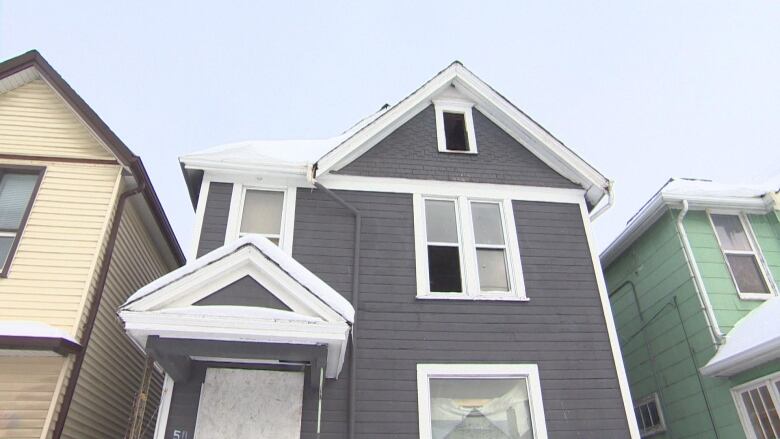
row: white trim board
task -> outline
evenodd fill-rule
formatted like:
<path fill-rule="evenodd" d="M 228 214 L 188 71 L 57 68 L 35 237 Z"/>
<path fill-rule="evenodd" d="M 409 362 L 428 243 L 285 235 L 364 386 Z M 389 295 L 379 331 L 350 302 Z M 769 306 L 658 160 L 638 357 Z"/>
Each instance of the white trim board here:
<path fill-rule="evenodd" d="M 484 378 L 521 378 L 526 380 L 533 435 L 534 439 L 547 439 L 546 425 L 538 366 L 534 364 L 502 364 L 480 363 L 467 363 L 463 364 L 417 364 L 417 378 L 419 429 L 421 439 L 431 439 L 430 378 L 471 378 L 475 379 Z"/>

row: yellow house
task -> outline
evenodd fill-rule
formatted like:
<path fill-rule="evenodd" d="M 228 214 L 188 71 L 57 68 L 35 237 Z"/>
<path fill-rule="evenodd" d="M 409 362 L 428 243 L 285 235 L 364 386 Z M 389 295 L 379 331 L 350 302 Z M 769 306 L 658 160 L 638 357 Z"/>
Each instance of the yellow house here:
<path fill-rule="evenodd" d="M 126 337 L 116 315 L 117 308 L 132 292 L 185 263 L 182 252 L 141 162 L 35 50 L 0 63 L 0 438 L 95 438 L 152 437 L 162 379 L 152 362 Z"/>

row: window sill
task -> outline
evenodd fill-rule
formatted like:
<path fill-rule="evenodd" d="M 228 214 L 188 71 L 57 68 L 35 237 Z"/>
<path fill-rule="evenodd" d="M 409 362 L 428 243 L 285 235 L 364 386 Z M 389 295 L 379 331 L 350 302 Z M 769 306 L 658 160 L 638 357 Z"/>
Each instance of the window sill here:
<path fill-rule="evenodd" d="M 469 150 L 469 151 L 449 150 L 441 150 L 441 148 L 438 152 L 442 153 L 453 154 L 462 154 L 477 155 L 478 153 L 477 151 Z"/>
<path fill-rule="evenodd" d="M 775 296 L 769 292 L 769 294 L 763 293 L 738 293 L 738 295 L 741 300 L 756 301 L 765 301 Z"/>
<path fill-rule="evenodd" d="M 443 300 L 466 301 L 499 301 L 522 302 L 527 302 L 531 300 L 527 297 L 521 297 L 514 295 L 478 295 L 456 294 L 430 294 L 432 293 L 422 294 L 418 293 L 415 299 L 428 300 Z"/>

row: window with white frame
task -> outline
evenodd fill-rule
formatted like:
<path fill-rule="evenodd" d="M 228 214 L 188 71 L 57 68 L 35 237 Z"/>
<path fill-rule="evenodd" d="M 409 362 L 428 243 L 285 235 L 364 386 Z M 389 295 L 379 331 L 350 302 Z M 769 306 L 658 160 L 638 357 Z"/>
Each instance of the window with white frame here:
<path fill-rule="evenodd" d="M 17 244 L 35 195 L 36 187 L 43 169 L 11 168 L 0 168 L 0 271 L 3 275 L 7 274 L 15 248 Z"/>
<path fill-rule="evenodd" d="M 417 368 L 419 421 L 420 438 L 428 439 L 483 438 L 536 439 L 546 438 L 546 428 L 537 366 L 533 364 L 419 364 Z"/>
<path fill-rule="evenodd" d="M 283 217 L 284 211 L 285 195 L 285 191 L 250 189 L 244 189 L 240 218 L 239 237 L 249 234 L 255 234 L 260 235 L 279 245 L 282 238 Z"/>
<path fill-rule="evenodd" d="M 464 197 L 444 197 L 415 195 L 415 229 L 417 249 L 418 298 L 483 298 L 487 299 L 504 298 L 514 298 L 525 299 L 519 253 L 510 200 L 492 200 Z"/>
<path fill-rule="evenodd" d="M 741 298 L 764 298 L 770 295 L 769 283 L 763 268 L 749 229 L 745 224 L 746 219 L 741 215 L 709 214 L 713 227 L 733 281 Z"/>
<path fill-rule="evenodd" d="M 666 428 L 660 404 L 657 393 L 654 393 L 634 402 L 634 407 L 635 415 L 641 436 L 646 437 L 659 433 L 664 432 Z"/>
<path fill-rule="evenodd" d="M 472 112 L 472 104 L 459 101 L 434 101 L 437 129 L 437 137 L 438 149 L 441 152 L 460 153 L 476 153 L 477 149 Z"/>
<path fill-rule="evenodd" d="M 732 395 L 737 406 L 743 428 L 748 438 L 753 439 L 775 439 L 780 438 L 780 393 L 780 374 L 775 374 L 769 377 L 732 389 Z"/>

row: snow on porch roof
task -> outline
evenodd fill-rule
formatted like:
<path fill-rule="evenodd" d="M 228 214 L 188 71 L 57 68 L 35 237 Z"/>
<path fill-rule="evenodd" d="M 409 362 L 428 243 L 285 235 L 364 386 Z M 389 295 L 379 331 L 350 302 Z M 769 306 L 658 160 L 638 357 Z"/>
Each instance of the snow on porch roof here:
<path fill-rule="evenodd" d="M 730 376 L 760 365 L 772 360 L 780 358 L 780 297 L 773 297 L 743 317 L 727 335 L 725 344 L 720 346 L 715 356 L 700 370 L 704 374 L 710 376 Z"/>
<path fill-rule="evenodd" d="M 253 235 L 248 235 L 225 245 L 161 277 L 142 288 L 128 298 L 120 309 L 124 309 L 133 303 L 227 256 L 246 246 L 254 246 L 257 250 L 276 264 L 293 279 L 321 300 L 349 322 L 354 322 L 354 308 L 344 297 L 269 240 L 261 236 Z"/>

